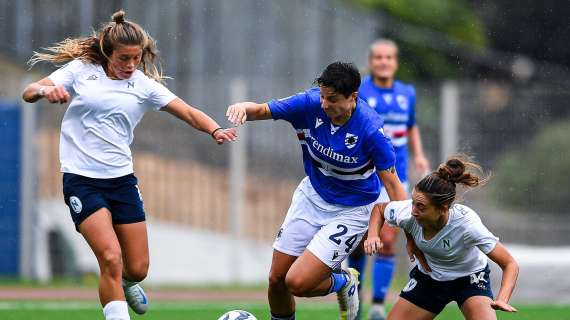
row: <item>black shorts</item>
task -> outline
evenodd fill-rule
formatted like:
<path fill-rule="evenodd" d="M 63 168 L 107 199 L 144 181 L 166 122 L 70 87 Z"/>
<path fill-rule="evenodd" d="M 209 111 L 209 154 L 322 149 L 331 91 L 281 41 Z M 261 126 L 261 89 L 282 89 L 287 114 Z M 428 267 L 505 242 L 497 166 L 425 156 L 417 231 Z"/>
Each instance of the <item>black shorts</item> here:
<path fill-rule="evenodd" d="M 423 273 L 416 267 L 410 271 L 410 280 L 401 292 L 400 296 L 417 306 L 429 311 L 435 314 L 439 314 L 449 302 L 456 301 L 459 307 L 469 298 L 473 296 L 486 296 L 493 299 L 493 295 L 490 280 L 490 270 L 488 266 L 484 269 L 473 274 L 453 280 L 447 281 L 438 281 Z"/>
<path fill-rule="evenodd" d="M 79 226 L 85 219 L 98 210 L 102 208 L 106 208 L 111 212 L 113 224 L 127 224 L 145 221 L 145 215 L 142 198 L 137 183 L 137 178 L 132 174 L 120 177 L 107 179 L 99 179 L 86 177 L 70 173 L 64 173 L 63 178 L 63 191 L 65 203 L 68 205 L 72 218 L 77 230 L 79 230 Z"/>

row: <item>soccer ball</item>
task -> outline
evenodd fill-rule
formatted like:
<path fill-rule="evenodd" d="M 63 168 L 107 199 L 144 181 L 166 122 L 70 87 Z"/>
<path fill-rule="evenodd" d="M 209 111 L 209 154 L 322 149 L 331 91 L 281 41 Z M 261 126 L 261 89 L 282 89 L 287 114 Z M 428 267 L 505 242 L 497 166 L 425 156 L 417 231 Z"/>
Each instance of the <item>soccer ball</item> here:
<path fill-rule="evenodd" d="M 250 313 L 246 311 L 240 310 L 233 310 L 227 312 L 217 319 L 220 320 L 257 320 L 257 318 Z"/>

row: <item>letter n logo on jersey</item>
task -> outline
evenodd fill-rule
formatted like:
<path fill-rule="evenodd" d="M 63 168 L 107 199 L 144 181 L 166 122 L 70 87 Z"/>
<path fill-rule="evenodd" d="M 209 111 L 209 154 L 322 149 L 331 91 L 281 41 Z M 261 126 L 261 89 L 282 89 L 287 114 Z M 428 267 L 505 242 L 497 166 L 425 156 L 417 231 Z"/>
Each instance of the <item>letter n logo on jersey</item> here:
<path fill-rule="evenodd" d="M 127 84 L 127 88 L 134 88 L 134 81 L 128 81 Z"/>
<path fill-rule="evenodd" d="M 445 249 L 449 249 L 447 250 L 451 249 L 451 240 L 449 238 L 444 238 L 442 241 L 444 250 Z"/>

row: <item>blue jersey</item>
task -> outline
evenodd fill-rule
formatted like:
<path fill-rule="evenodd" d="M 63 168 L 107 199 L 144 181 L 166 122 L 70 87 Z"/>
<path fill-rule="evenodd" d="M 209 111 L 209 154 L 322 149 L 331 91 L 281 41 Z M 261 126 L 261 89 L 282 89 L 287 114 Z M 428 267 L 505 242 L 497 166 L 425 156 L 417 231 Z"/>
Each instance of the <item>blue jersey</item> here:
<path fill-rule="evenodd" d="M 297 136 L 301 144 L 305 171 L 317 193 L 328 203 L 350 206 L 360 206 L 370 204 L 378 198 L 380 191 L 380 181 L 375 171 L 389 169 L 395 165 L 395 157 L 393 148 L 389 141 L 383 134 L 381 117 L 361 99 L 357 99 L 356 108 L 347 123 L 341 126 L 334 125 L 321 107 L 319 88 L 313 88 L 285 99 L 273 100 L 268 103 L 273 119 L 282 119 L 290 122 L 297 132 Z"/>
<path fill-rule="evenodd" d="M 408 151 L 408 130 L 416 124 L 415 107 L 416 99 L 415 90 L 413 86 L 395 80 L 392 87 L 387 89 L 376 86 L 369 75 L 363 81 L 359 89 L 359 96 L 364 100 L 381 115 L 384 122 L 384 132 L 390 139 L 394 147 L 396 155 L 396 167 L 399 178 L 403 182 L 407 181 Z"/>

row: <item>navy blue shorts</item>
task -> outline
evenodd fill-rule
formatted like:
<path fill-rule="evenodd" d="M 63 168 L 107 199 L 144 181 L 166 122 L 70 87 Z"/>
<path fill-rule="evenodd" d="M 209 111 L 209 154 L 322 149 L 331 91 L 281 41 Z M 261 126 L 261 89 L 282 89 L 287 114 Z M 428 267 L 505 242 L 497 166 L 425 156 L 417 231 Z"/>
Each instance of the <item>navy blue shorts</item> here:
<path fill-rule="evenodd" d="M 93 213 L 102 208 L 106 208 L 111 212 L 113 224 L 127 224 L 145 221 L 145 215 L 142 198 L 137 184 L 138 182 L 137 178 L 132 174 L 120 177 L 107 179 L 99 179 L 86 177 L 70 173 L 64 173 L 63 178 L 63 191 L 65 203 L 68 205 L 72 218 L 77 230 L 79 230 L 79 225 Z"/>
<path fill-rule="evenodd" d="M 449 302 L 456 301 L 459 307 L 469 298 L 473 296 L 486 296 L 493 299 L 493 295 L 490 280 L 490 270 L 488 266 L 483 270 L 468 276 L 449 281 L 438 281 L 433 279 L 428 275 L 422 273 L 417 266 L 410 271 L 410 280 L 401 292 L 400 297 L 404 298 L 415 305 L 435 314 L 439 314 Z"/>

